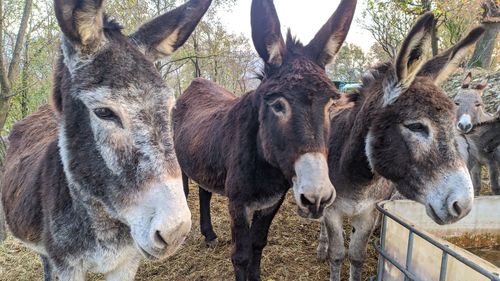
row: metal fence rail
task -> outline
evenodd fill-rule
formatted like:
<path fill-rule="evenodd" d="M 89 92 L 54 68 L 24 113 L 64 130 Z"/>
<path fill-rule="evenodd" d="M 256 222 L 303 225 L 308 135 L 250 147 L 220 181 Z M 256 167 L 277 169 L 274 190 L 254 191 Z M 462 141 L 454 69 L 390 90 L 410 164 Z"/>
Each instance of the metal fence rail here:
<path fill-rule="evenodd" d="M 447 246 L 443 245 L 424 233 L 400 219 L 383 208 L 379 202 L 376 206 L 377 210 L 382 213 L 382 226 L 380 234 L 380 242 L 376 243 L 375 247 L 379 254 L 379 260 L 376 281 L 382 281 L 384 272 L 384 264 L 386 260 L 393 265 L 405 275 L 405 281 L 421 281 L 416 276 L 415 272 L 412 272 L 411 268 L 414 236 L 416 235 L 438 248 L 442 250 L 442 255 L 439 281 L 443 281 L 446 280 L 448 257 L 451 256 L 479 273 L 493 281 L 500 281 L 500 276 L 494 274 L 486 270 L 475 263 L 468 260 Z M 401 264 L 389 255 L 385 250 L 385 239 L 387 223 L 387 218 L 391 219 L 408 229 L 409 233 L 407 248 L 407 255 L 405 265 Z"/>

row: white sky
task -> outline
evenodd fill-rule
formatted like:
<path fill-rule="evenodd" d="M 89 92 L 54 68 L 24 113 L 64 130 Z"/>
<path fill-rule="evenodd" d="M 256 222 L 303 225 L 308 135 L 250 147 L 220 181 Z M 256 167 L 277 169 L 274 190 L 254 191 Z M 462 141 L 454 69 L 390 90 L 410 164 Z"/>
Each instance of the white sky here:
<path fill-rule="evenodd" d="M 314 36 L 319 29 L 329 18 L 334 12 L 341 0 L 308 0 L 304 1 L 296 0 L 275 0 L 274 2 L 282 27 L 282 34 L 286 37 L 286 29 L 291 28 L 292 34 L 298 37 L 302 43 L 307 44 Z M 238 0 L 232 11 L 224 12 L 221 16 L 221 20 L 230 31 L 239 34 L 241 33 L 251 40 L 250 13 L 251 0 Z M 346 41 L 350 43 L 354 43 L 358 45 L 367 53 L 374 41 L 370 34 L 359 25 L 357 21 L 361 18 L 361 13 L 366 4 L 364 0 L 359 0 L 356 10 L 355 17 L 353 21 Z"/>

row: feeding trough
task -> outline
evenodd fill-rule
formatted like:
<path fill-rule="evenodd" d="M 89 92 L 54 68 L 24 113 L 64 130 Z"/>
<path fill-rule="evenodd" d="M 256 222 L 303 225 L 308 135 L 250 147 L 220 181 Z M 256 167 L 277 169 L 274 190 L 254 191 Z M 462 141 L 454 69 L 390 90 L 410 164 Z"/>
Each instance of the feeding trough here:
<path fill-rule="evenodd" d="M 377 208 L 382 214 L 382 225 L 380 242 L 377 248 L 379 255 L 378 275 L 375 280 L 393 281 L 397 280 L 476 281 L 487 280 L 500 281 L 500 273 L 498 251 L 500 244 L 500 196 L 476 197 L 471 213 L 456 223 L 448 225 L 439 225 L 435 223 L 426 215 L 424 206 L 415 202 L 406 200 L 390 201 L 385 201 L 378 204 Z M 490 261 L 482 258 L 463 248 L 486 247 L 490 249 L 485 251 L 481 250 L 473 251 L 484 253 Z M 449 241 L 457 242 L 461 247 L 454 244 Z"/>

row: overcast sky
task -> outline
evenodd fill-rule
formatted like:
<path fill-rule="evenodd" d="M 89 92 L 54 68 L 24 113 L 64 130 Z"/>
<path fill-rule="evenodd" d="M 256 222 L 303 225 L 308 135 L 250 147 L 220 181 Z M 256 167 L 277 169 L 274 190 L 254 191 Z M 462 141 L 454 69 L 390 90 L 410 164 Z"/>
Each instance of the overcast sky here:
<path fill-rule="evenodd" d="M 305 45 L 313 38 L 315 34 L 334 12 L 341 0 L 274 0 L 276 8 L 282 27 L 282 32 L 285 37 L 286 29 L 291 28 L 292 34 L 297 36 Z M 221 16 L 223 22 L 229 30 L 235 33 L 242 33 L 249 38 L 251 38 L 250 13 L 251 0 L 238 0 L 232 11 L 224 13 Z M 362 47 L 366 53 L 374 42 L 374 40 L 368 32 L 360 27 L 357 20 L 361 18 L 361 11 L 364 9 L 365 1 L 359 0 L 354 19 L 346 41 L 350 43 L 354 43 Z"/>

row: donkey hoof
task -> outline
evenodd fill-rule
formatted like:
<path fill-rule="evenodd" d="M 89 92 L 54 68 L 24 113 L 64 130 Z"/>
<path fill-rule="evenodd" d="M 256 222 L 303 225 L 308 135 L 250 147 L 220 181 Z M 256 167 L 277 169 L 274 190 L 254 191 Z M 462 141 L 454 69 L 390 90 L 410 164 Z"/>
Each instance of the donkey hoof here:
<path fill-rule="evenodd" d="M 206 247 L 211 248 L 215 248 L 218 244 L 218 239 L 216 238 L 212 240 L 205 240 L 205 243 Z"/>
<path fill-rule="evenodd" d="M 327 252 L 328 248 L 326 247 L 318 247 L 317 252 L 317 257 L 318 261 L 322 262 L 327 260 L 328 253 Z"/>

